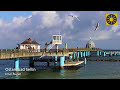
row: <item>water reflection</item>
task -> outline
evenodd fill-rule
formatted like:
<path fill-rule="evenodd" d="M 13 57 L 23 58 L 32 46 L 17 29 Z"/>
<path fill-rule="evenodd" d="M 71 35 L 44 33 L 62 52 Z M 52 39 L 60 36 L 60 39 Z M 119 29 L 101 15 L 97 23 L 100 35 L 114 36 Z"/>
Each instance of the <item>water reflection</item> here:
<path fill-rule="evenodd" d="M 79 71 L 80 73 L 80 69 L 81 70 L 85 67 L 83 66 L 71 66 L 73 67 L 69 66 L 71 67 L 65 67 L 65 68 L 60 70 L 60 72 L 59 72 L 62 79 L 65 79 L 73 77 L 76 73 L 77 72 Z"/>
<path fill-rule="evenodd" d="M 14 77 L 15 75 L 15 79 L 20 79 L 21 73 L 22 72 L 16 71 L 14 72 L 13 73 Z"/>
<path fill-rule="evenodd" d="M 63 69 L 61 69 L 60 71 L 60 75 L 64 80 L 65 76 L 65 72 L 67 72 Z"/>
<path fill-rule="evenodd" d="M 16 79 L 20 79 L 20 75 L 16 75 L 15 78 Z"/>
<path fill-rule="evenodd" d="M 79 72 L 83 67 L 84 66 L 80 66 L 76 67 L 64 67 L 64 69 L 60 69 L 59 67 L 33 67 L 36 68 L 36 71 L 31 72 L 33 71 L 29 72 L 22 72 L 20 76 L 16 76 L 16 79 L 65 79 L 73 77 L 74 79 L 74 76 L 78 70 Z"/>

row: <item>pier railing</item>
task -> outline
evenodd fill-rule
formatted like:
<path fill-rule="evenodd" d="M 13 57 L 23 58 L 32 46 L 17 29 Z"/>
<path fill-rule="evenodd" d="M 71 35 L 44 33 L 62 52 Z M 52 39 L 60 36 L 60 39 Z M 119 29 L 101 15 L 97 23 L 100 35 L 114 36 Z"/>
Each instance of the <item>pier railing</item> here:
<path fill-rule="evenodd" d="M 69 53 L 62 49 L 58 50 L 58 52 L 55 51 L 57 50 L 50 50 L 49 52 L 45 52 L 45 50 L 31 50 L 17 49 L 0 49 L 0 59 L 4 59 L 13 58 L 26 57 L 40 56 L 67 56 L 71 53 Z"/>
<path fill-rule="evenodd" d="M 0 53 L 17 53 L 21 52 L 19 53 L 23 52 L 25 53 L 36 52 L 52 52 L 50 53 L 54 52 L 58 52 L 56 51 L 61 52 L 71 52 L 84 51 L 96 51 L 101 50 L 99 48 L 95 48 L 91 49 L 87 48 L 72 48 L 64 49 L 66 48 L 61 48 L 57 50 L 56 49 L 52 49 L 48 51 L 45 51 L 45 49 L 38 49 L 34 50 L 24 49 L 0 49 Z"/>
<path fill-rule="evenodd" d="M 46 49 L 31 50 L 27 49 L 29 50 L 23 49 L 0 49 L 0 59 L 13 58 L 22 57 L 26 57 L 41 56 L 69 56 L 69 55 L 74 53 L 78 51 L 96 51 L 100 49 L 96 48 L 92 49 L 84 48 L 67 48 L 69 49 L 62 48 L 57 49 L 59 50 L 53 49 L 52 49 L 48 51 L 44 50 Z"/>

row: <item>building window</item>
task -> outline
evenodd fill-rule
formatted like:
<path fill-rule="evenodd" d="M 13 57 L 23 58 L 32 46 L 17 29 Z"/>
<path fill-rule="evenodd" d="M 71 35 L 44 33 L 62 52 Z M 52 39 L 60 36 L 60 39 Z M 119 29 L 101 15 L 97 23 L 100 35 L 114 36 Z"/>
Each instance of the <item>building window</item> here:
<path fill-rule="evenodd" d="M 56 40 L 56 36 L 53 36 L 53 40 Z"/>
<path fill-rule="evenodd" d="M 59 36 L 57 36 L 57 40 L 59 40 Z"/>
<path fill-rule="evenodd" d="M 38 45 L 36 45 L 36 49 L 38 49 Z"/>
<path fill-rule="evenodd" d="M 61 41 L 61 37 L 60 35 L 60 39 Z"/>

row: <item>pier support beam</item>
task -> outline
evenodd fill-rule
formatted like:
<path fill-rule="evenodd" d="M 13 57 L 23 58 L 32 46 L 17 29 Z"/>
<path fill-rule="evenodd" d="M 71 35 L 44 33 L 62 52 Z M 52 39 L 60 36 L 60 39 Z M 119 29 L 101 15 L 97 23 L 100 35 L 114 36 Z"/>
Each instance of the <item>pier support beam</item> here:
<path fill-rule="evenodd" d="M 118 52 L 118 55 L 120 55 L 120 52 Z"/>
<path fill-rule="evenodd" d="M 88 56 L 90 56 L 90 51 L 88 51 Z"/>
<path fill-rule="evenodd" d="M 57 61 L 57 56 L 55 56 L 55 61 Z"/>
<path fill-rule="evenodd" d="M 54 60 L 54 56 L 52 56 L 52 60 Z"/>
<path fill-rule="evenodd" d="M 85 57 L 85 50 L 83 53 L 83 57 Z"/>
<path fill-rule="evenodd" d="M 100 53 L 99 51 L 101 57 L 102 53 L 100 50 Z"/>
<path fill-rule="evenodd" d="M 112 56 L 112 50 L 110 53 L 110 56 Z"/>
<path fill-rule="evenodd" d="M 79 52 L 77 52 L 77 57 L 79 61 Z"/>
<path fill-rule="evenodd" d="M 57 64 L 57 56 L 55 56 L 55 67 Z"/>
<path fill-rule="evenodd" d="M 106 52 L 104 52 L 104 56 L 106 56 Z"/>
<path fill-rule="evenodd" d="M 18 71 L 19 69 L 19 58 L 16 58 L 15 61 L 15 70 Z"/>
<path fill-rule="evenodd" d="M 86 64 L 86 58 L 84 58 L 84 64 Z"/>
<path fill-rule="evenodd" d="M 48 60 L 47 64 L 48 68 L 50 66 L 50 62 Z"/>
<path fill-rule="evenodd" d="M 99 51 L 97 51 L 97 56 L 99 56 Z"/>
<path fill-rule="evenodd" d="M 72 56 L 69 56 L 69 59 L 72 60 Z"/>
<path fill-rule="evenodd" d="M 63 55 L 61 58 L 60 56 L 60 69 L 64 69 L 64 63 L 65 59 Z"/>
<path fill-rule="evenodd" d="M 80 55 L 82 59 L 83 56 L 83 52 L 81 50 Z"/>
<path fill-rule="evenodd" d="M 30 57 L 29 64 L 30 67 L 34 67 L 34 57 Z"/>
<path fill-rule="evenodd" d="M 88 55 L 88 51 L 86 51 L 86 58 Z"/>
<path fill-rule="evenodd" d="M 76 59 L 76 53 L 73 53 L 73 59 Z"/>
<path fill-rule="evenodd" d="M 114 53 L 114 56 L 116 56 L 116 50 Z"/>

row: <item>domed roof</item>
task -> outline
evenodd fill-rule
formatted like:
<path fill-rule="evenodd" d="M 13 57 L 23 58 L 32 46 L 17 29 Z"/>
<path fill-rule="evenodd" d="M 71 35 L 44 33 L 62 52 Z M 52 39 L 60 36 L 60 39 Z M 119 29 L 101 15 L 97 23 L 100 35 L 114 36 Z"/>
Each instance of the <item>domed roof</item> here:
<path fill-rule="evenodd" d="M 95 48 L 95 44 L 91 39 L 87 42 L 86 47 L 87 48 Z"/>

